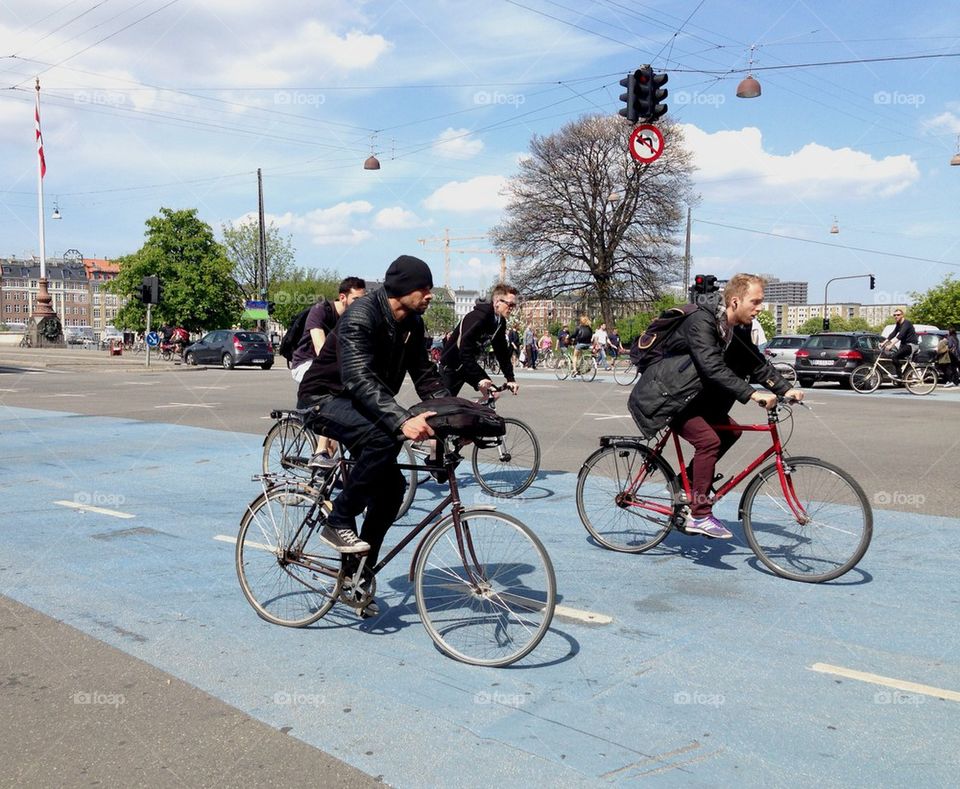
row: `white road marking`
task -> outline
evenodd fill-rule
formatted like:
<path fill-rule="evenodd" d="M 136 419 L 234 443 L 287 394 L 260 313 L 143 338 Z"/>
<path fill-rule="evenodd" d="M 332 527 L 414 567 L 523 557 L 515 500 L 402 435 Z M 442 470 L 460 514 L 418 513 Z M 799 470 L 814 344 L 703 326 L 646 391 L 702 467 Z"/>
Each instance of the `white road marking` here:
<path fill-rule="evenodd" d="M 173 402 L 166 405 L 158 405 L 153 407 L 156 409 L 178 407 L 189 407 L 210 408 L 215 407 L 220 405 L 220 403 L 187 403 Z"/>
<path fill-rule="evenodd" d="M 0 389 L 0 392 L 12 393 L 16 393 L 22 390 L 12 389 Z"/>
<path fill-rule="evenodd" d="M 906 692 L 930 696 L 946 700 L 960 702 L 960 692 L 935 687 L 931 686 L 846 668 L 823 663 L 816 663 L 808 668 L 813 671 L 839 676 L 893 688 Z"/>
<path fill-rule="evenodd" d="M 188 386 L 188 388 L 197 389 L 204 389 L 225 390 L 229 388 L 226 386 Z"/>
<path fill-rule="evenodd" d="M 122 385 L 139 385 L 150 386 L 154 385 L 157 381 L 124 381 L 122 382 L 118 382 Z"/>
<path fill-rule="evenodd" d="M 260 549 L 270 553 L 274 553 L 276 552 L 274 548 L 268 545 L 247 540 L 245 543 L 245 547 Z M 219 541 L 235 545 L 237 541 L 235 537 L 224 535 L 215 535 L 212 539 Z"/>
<path fill-rule="evenodd" d="M 134 514 L 113 510 L 98 507 L 67 500 L 59 500 L 52 502 L 55 504 L 83 511 L 96 513 L 124 519 L 135 518 Z"/>
<path fill-rule="evenodd" d="M 614 415 L 586 412 L 582 415 L 595 417 L 595 421 L 600 421 L 612 419 L 629 419 L 633 418 L 629 415 Z"/>
<path fill-rule="evenodd" d="M 577 609 L 561 605 L 555 605 L 555 616 L 576 621 L 584 622 L 592 624 L 610 624 L 613 620 L 611 616 L 606 615 L 584 610 Z"/>
<path fill-rule="evenodd" d="M 61 393 L 59 394 L 53 394 L 39 395 L 37 396 L 43 398 L 48 397 L 79 397 L 84 398 L 88 395 L 84 393 Z"/>

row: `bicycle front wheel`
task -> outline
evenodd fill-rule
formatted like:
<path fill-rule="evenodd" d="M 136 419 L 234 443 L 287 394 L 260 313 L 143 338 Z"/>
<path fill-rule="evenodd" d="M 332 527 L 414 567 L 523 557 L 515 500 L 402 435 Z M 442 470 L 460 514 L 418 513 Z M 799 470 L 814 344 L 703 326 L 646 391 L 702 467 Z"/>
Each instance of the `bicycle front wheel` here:
<path fill-rule="evenodd" d="M 871 393 L 879 387 L 880 383 L 880 375 L 873 365 L 868 364 L 864 364 L 857 367 L 851 372 L 850 381 L 852 388 L 859 393 Z"/>
<path fill-rule="evenodd" d="M 472 468 L 475 477 L 484 491 L 494 497 L 512 497 L 526 490 L 536 478 L 540 465 L 541 456 L 539 442 L 532 429 L 519 419 L 504 417 L 506 433 L 491 447 L 485 449 L 475 444 L 472 456 Z"/>
<path fill-rule="evenodd" d="M 323 617 L 335 603 L 340 591 L 340 554 L 325 545 L 309 528 L 299 528 L 315 503 L 311 489 L 298 485 L 282 485 L 269 489 L 249 505 L 242 519 L 236 545 L 235 562 L 240 585 L 245 597 L 260 617 L 271 623 L 291 627 L 307 626 Z"/>
<path fill-rule="evenodd" d="M 282 474 L 308 482 L 312 476 L 312 470 L 308 465 L 316 447 L 316 439 L 314 433 L 303 425 L 300 420 L 292 417 L 284 417 L 276 422 L 265 437 L 262 456 L 262 473 L 267 474 Z"/>
<path fill-rule="evenodd" d="M 620 385 L 625 386 L 631 385 L 637 380 L 639 372 L 637 367 L 628 360 L 624 360 L 622 365 L 619 359 L 614 365 L 613 373 L 615 382 Z"/>
<path fill-rule="evenodd" d="M 651 549 L 660 543 L 669 532 L 674 519 L 682 517 L 679 482 L 667 463 L 644 445 L 637 443 L 619 443 L 599 449 L 586 460 L 578 475 L 576 494 L 577 509 L 583 524 L 592 537 L 602 546 L 619 552 L 640 553 Z"/>
<path fill-rule="evenodd" d="M 420 551 L 415 569 L 415 584 L 417 607 L 426 630 L 439 649 L 452 658 L 472 665 L 496 667 L 509 665 L 530 653 L 544 637 L 551 623 L 556 603 L 556 584 L 553 566 L 543 544 L 531 530 L 515 518 L 488 510 L 466 510 L 460 517 L 464 549 L 461 554 L 455 526 L 452 519 L 431 534 Z"/>
<path fill-rule="evenodd" d="M 865 554 L 872 536 L 872 509 L 863 490 L 848 474 L 835 466 L 815 458 L 784 458 L 786 491 L 781 483 L 775 463 L 761 471 L 745 491 L 742 504 L 743 527 L 748 544 L 760 560 L 777 575 L 792 580 L 815 583 L 835 579 L 853 568 Z"/>
<path fill-rule="evenodd" d="M 934 391 L 937 385 L 938 378 L 935 369 L 931 366 L 923 366 L 917 365 L 908 370 L 905 376 L 905 386 L 909 392 L 915 395 L 927 395 Z"/>
<path fill-rule="evenodd" d="M 401 469 L 406 481 L 404 497 L 396 517 L 398 519 L 402 518 L 410 508 L 416 495 L 417 486 L 419 481 L 419 472 L 415 469 Z M 397 461 L 401 464 L 411 466 L 418 465 L 415 455 L 408 443 L 404 443 L 399 450 Z"/>
<path fill-rule="evenodd" d="M 789 364 L 781 362 L 774 365 L 777 371 L 791 387 L 795 387 L 797 380 L 797 376 L 795 368 Z"/>
<path fill-rule="evenodd" d="M 564 380 L 570 375 L 572 364 L 570 358 L 565 355 L 558 357 L 555 369 L 555 375 L 558 380 Z"/>

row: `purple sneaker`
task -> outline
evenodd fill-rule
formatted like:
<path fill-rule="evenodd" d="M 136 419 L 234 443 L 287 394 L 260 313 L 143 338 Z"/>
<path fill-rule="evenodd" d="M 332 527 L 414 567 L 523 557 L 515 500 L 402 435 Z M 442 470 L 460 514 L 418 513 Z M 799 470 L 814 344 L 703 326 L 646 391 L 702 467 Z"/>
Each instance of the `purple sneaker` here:
<path fill-rule="evenodd" d="M 734 535 L 723 524 L 722 522 L 712 515 L 698 519 L 694 519 L 686 524 L 685 529 L 688 534 L 701 534 L 709 538 L 722 539 L 731 539 Z"/>

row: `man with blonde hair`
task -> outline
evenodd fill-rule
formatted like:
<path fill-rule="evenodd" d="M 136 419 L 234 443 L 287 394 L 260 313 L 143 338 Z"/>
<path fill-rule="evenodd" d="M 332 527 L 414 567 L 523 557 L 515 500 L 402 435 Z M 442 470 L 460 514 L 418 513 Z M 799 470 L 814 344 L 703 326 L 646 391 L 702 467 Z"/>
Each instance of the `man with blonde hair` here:
<path fill-rule="evenodd" d="M 717 461 L 741 435 L 737 430 L 715 430 L 713 425 L 737 425 L 728 415 L 734 403 L 753 401 L 769 409 L 775 406 L 778 395 L 802 401 L 803 392 L 790 386 L 752 342 L 750 329 L 763 301 L 763 278 L 750 274 L 737 274 L 731 278 L 724 289 L 722 301 L 715 293 L 698 295 L 698 305 L 663 342 L 663 358 L 646 368 L 630 398 L 628 407 L 644 435 L 650 437 L 669 424 L 695 448 L 694 456 L 687 469 L 692 488 L 691 515 L 683 531 L 712 538 L 731 539 L 732 533 L 713 514 L 710 493 Z M 761 384 L 775 394 L 758 391 L 750 383 Z"/>

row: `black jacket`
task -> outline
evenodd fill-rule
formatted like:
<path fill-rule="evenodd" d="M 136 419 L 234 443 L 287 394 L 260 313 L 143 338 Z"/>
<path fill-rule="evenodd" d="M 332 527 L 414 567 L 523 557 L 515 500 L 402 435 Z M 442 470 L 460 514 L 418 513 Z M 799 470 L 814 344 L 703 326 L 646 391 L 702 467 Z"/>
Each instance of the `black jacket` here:
<path fill-rule="evenodd" d="M 489 377 L 478 360 L 484 352 L 488 343 L 492 344 L 494 352 L 504 377 L 509 382 L 514 382 L 514 376 L 511 355 L 506 336 L 506 321 L 495 313 L 492 302 L 478 300 L 474 309 L 464 317 L 451 334 L 444 345 L 440 361 L 441 365 L 451 370 L 476 389 L 481 381 Z"/>
<path fill-rule="evenodd" d="M 629 397 L 628 408 L 645 438 L 652 438 L 697 397 L 705 412 L 718 415 L 728 413 L 735 401 L 746 403 L 755 389 L 746 382 L 760 383 L 780 396 L 789 390 L 790 386 L 760 352 L 750 338 L 750 326 L 734 327 L 732 340 L 726 347 L 713 307 L 701 307 L 686 318 L 671 336 L 664 340 L 665 358 L 646 369 Z"/>
<path fill-rule="evenodd" d="M 591 344 L 593 333 L 591 326 L 584 324 L 580 324 L 575 331 L 571 340 L 576 344 Z"/>
<path fill-rule="evenodd" d="M 904 319 L 899 326 L 895 325 L 886 339 L 895 339 L 899 340 L 901 348 L 911 344 L 915 345 L 919 343 L 919 339 L 914 326 L 911 321 Z"/>
<path fill-rule="evenodd" d="M 300 402 L 306 402 L 311 395 L 344 394 L 352 400 L 357 410 L 373 422 L 384 425 L 391 432 L 399 433 L 402 423 L 414 415 L 395 401 L 406 374 L 410 375 L 420 399 L 449 395 L 427 353 L 424 343 L 424 325 L 421 315 L 411 314 L 399 323 L 395 320 L 384 290 L 380 288 L 354 302 L 342 315 L 334 331 L 328 335 L 320 355 L 307 372 L 298 391 Z"/>

